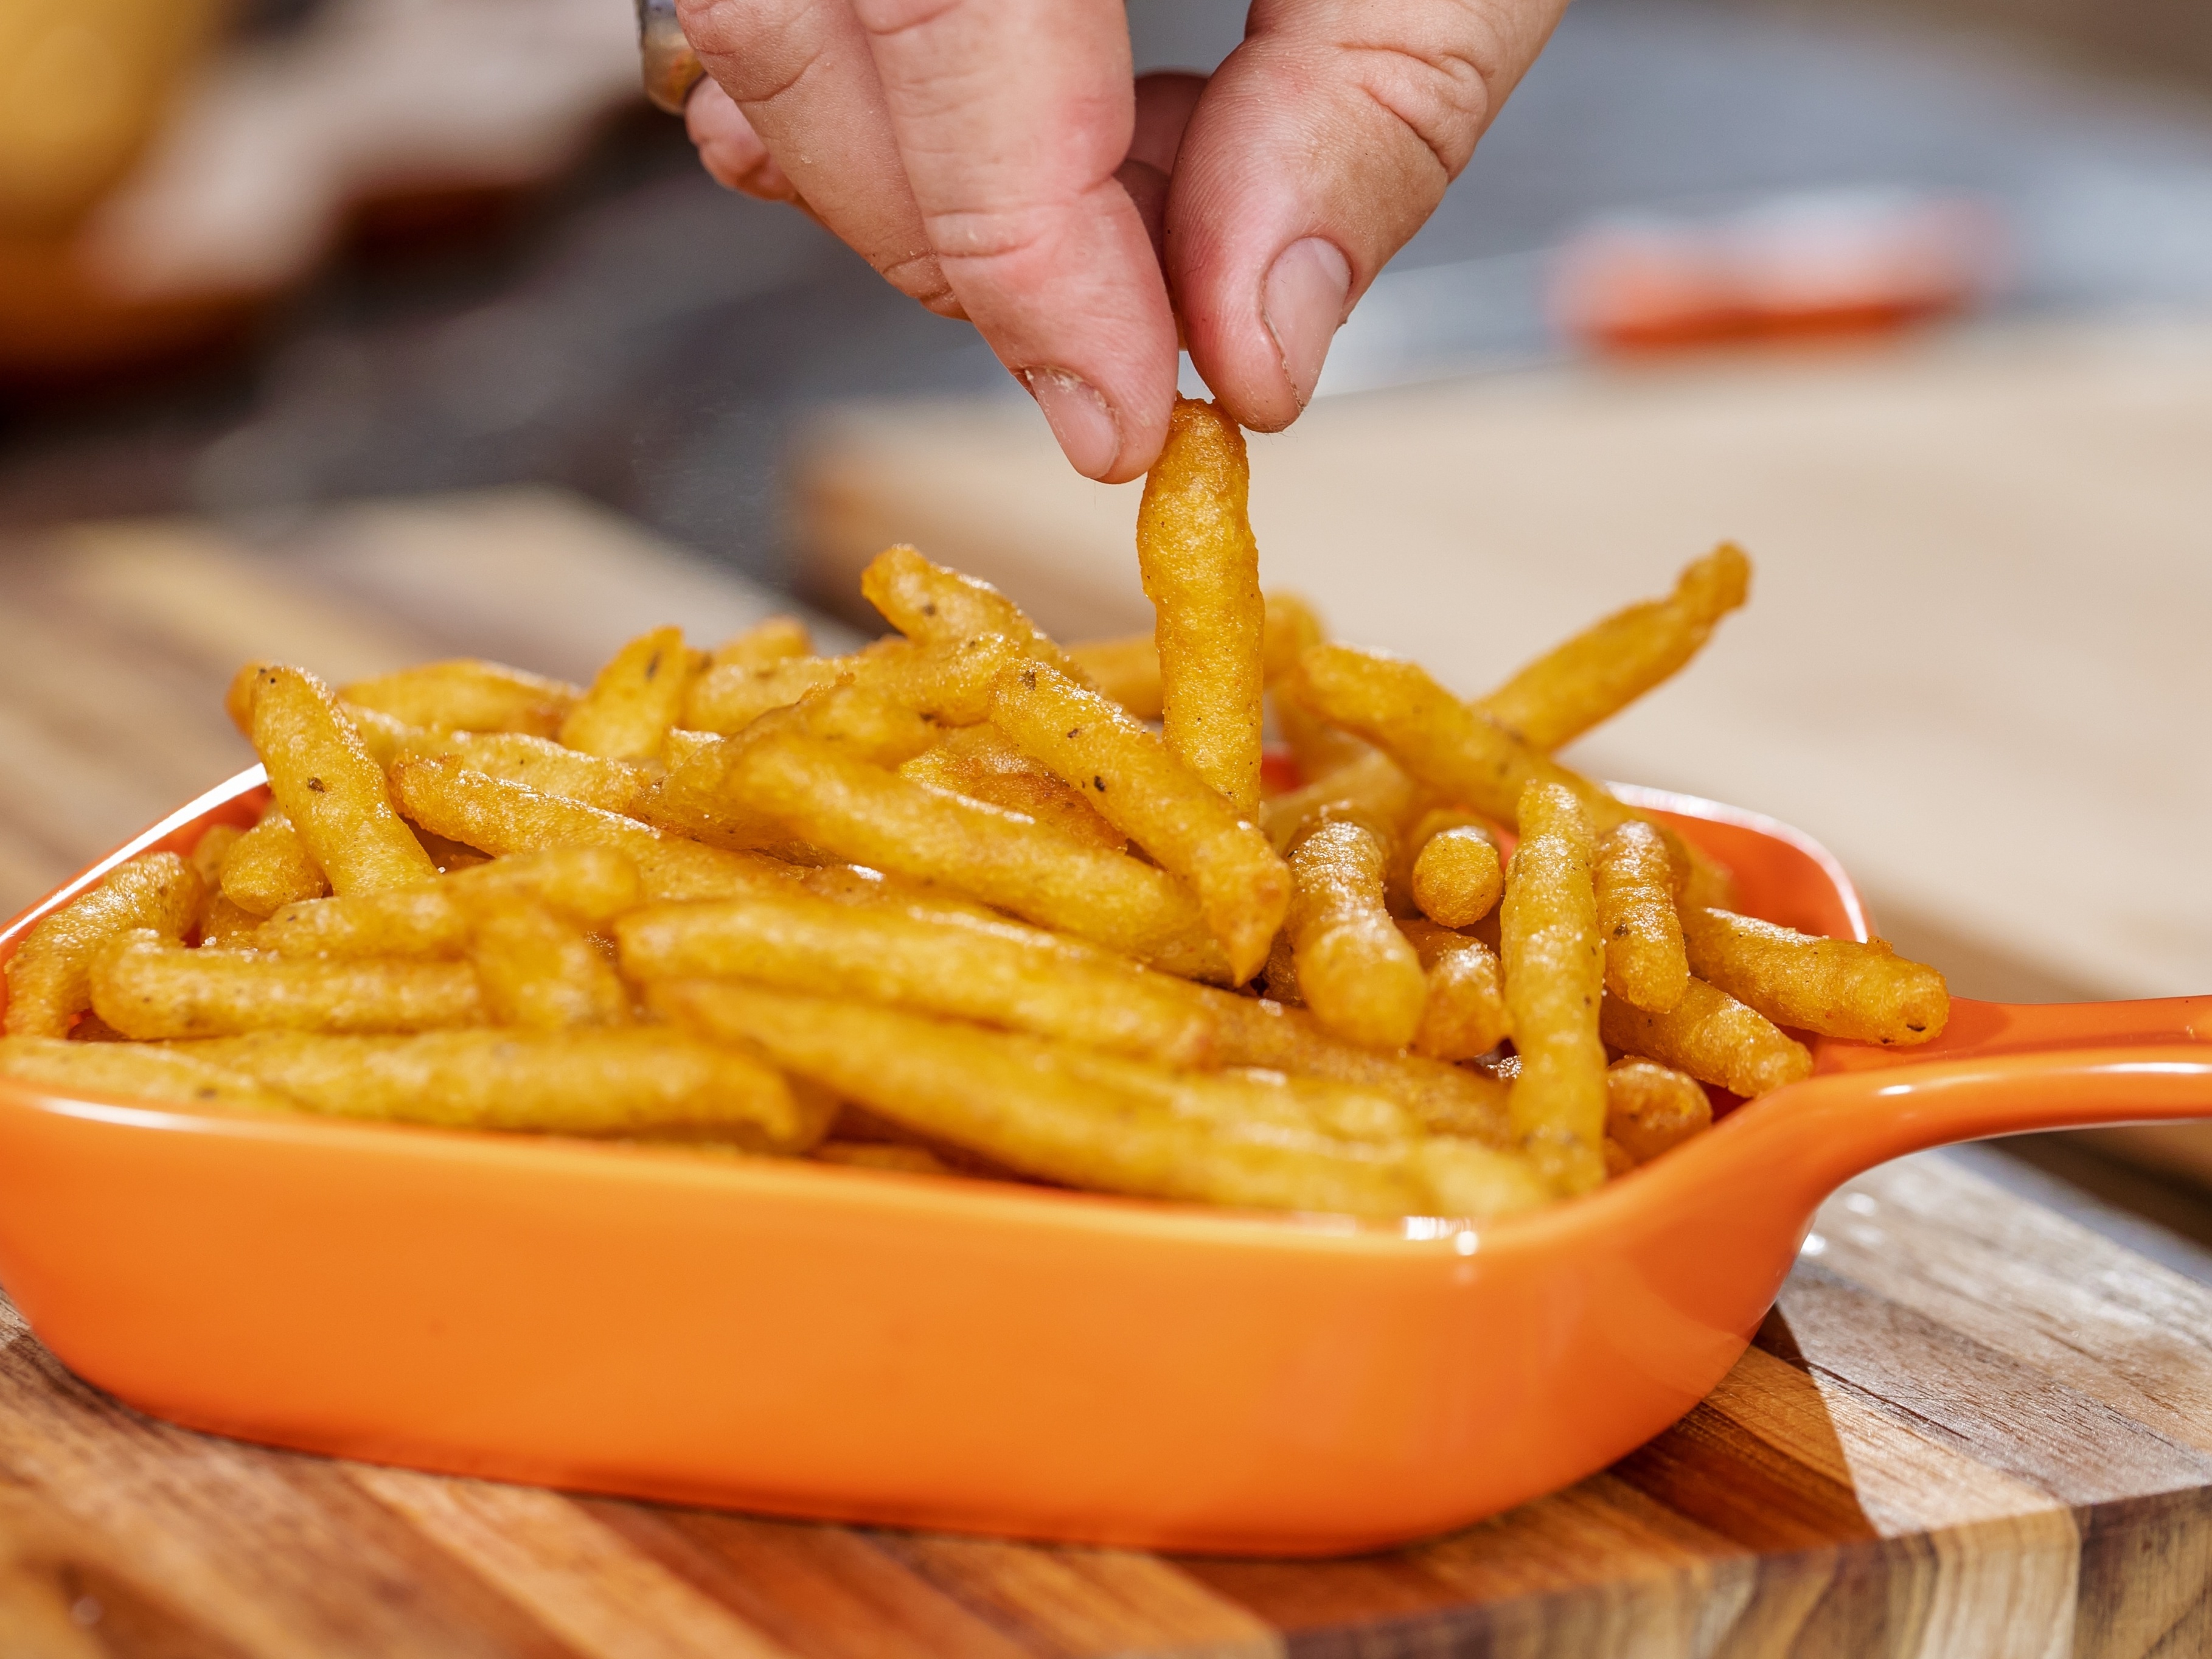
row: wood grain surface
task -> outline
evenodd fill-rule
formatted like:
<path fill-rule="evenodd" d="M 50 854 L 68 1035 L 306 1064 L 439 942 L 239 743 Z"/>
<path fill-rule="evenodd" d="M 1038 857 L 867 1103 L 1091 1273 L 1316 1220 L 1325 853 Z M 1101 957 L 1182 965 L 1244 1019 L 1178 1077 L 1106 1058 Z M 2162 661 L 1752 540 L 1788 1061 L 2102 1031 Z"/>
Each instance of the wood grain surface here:
<path fill-rule="evenodd" d="M 1754 1349 L 1685 1422 L 1600 1476 L 1465 1532 L 1386 1554 L 1322 1564 L 1199 1559 L 766 1520 L 427 1475 L 251 1447 L 150 1421 L 69 1375 L 9 1310 L 0 1310 L 0 1656 L 2178 1656 L 2212 1646 L 2212 1255 L 1995 1153 L 1917 1157 L 1863 1176 L 1832 1200 Z M 629 631 L 674 617 L 704 640 L 750 621 L 768 602 L 571 501 L 526 492 L 328 514 L 251 538 L 182 524 L 94 526 L 0 554 L 0 909 L 10 909 L 247 758 L 218 709 L 220 689 L 239 660 L 276 649 L 338 678 L 471 646 L 577 678 Z"/>

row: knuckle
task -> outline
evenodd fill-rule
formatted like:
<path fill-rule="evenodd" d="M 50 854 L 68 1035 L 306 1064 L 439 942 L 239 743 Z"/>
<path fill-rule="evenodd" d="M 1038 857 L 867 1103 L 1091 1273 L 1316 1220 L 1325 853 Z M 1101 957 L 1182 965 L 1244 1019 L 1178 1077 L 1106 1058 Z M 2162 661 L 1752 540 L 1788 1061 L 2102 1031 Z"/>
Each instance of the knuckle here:
<path fill-rule="evenodd" d="M 1449 179 L 1466 167 L 1492 107 L 1492 84 L 1495 58 L 1464 40 L 1349 44 L 1357 90 L 1428 150 Z"/>
<path fill-rule="evenodd" d="M 773 102 L 795 89 L 823 59 L 830 46 L 824 30 L 810 26 L 811 5 L 767 0 L 677 0 L 685 34 L 702 56 L 714 59 L 718 78 L 735 100 L 749 104 Z"/>

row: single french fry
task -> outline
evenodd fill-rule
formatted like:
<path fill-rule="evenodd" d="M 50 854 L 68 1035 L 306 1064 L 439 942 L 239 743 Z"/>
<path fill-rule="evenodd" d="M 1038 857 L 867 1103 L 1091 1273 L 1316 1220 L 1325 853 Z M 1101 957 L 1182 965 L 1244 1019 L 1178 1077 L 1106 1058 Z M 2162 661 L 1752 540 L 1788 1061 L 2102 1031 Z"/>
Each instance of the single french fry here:
<path fill-rule="evenodd" d="M 1710 1097 L 1693 1077 L 1649 1060 L 1632 1057 L 1615 1061 L 1607 1070 L 1607 1139 L 1622 1150 L 1633 1164 L 1641 1164 L 1703 1133 L 1712 1122 Z"/>
<path fill-rule="evenodd" d="M 605 847 L 623 854 L 635 866 L 645 896 L 659 899 L 724 897 L 780 888 L 793 878 L 789 866 L 755 854 L 728 851 L 667 835 L 629 818 L 491 778 L 451 760 L 403 762 L 392 774 L 393 793 L 410 817 L 425 828 L 497 857 L 559 848 Z"/>
<path fill-rule="evenodd" d="M 1065 783 L 1081 791 L 1097 812 L 1134 841 L 1164 868 L 1188 881 L 1197 896 L 1207 928 L 1227 957 L 1231 980 L 1241 984 L 1261 967 L 1290 902 L 1291 874 L 1266 838 L 1161 738 L 1103 696 L 1077 685 L 1040 663 L 1011 672 L 999 686 L 991 722 Z"/>
<path fill-rule="evenodd" d="M 1303 1000 L 1297 987 L 1294 947 L 1287 933 L 1279 931 L 1271 945 L 1268 957 L 1254 985 L 1267 1000 L 1303 1008 Z"/>
<path fill-rule="evenodd" d="M 690 683 L 682 712 L 681 723 L 685 729 L 727 734 L 740 732 L 767 712 L 793 704 L 811 691 L 850 679 L 854 671 L 850 662 L 813 656 L 717 664 Z"/>
<path fill-rule="evenodd" d="M 1398 926 L 1418 952 L 1428 986 L 1422 1017 L 1412 1044 L 1414 1053 L 1448 1062 L 1472 1059 L 1494 1050 L 1510 1031 L 1497 954 L 1482 941 L 1425 921 L 1404 921 Z"/>
<path fill-rule="evenodd" d="M 242 840 L 246 831 L 234 824 L 218 824 L 209 827 L 197 840 L 187 860 L 201 883 L 201 897 L 196 921 L 198 929 L 204 938 L 216 902 L 222 897 L 220 882 L 222 862 L 231 848 Z"/>
<path fill-rule="evenodd" d="M 149 928 L 163 939 L 179 941 L 198 921 L 204 888 L 191 864 L 173 853 L 147 854 L 116 867 L 101 883 L 42 918 L 27 931 L 6 966 L 7 1002 L 0 1029 L 11 1036 L 64 1037 L 74 1017 L 93 1006 L 90 974 L 94 957 L 108 940 L 130 931 Z"/>
<path fill-rule="evenodd" d="M 487 732 L 521 732 L 550 738 L 556 735 L 566 715 L 583 695 L 580 687 L 480 659 L 457 659 L 424 665 L 345 685 L 337 693 L 343 701 L 390 715 L 413 726 Z"/>
<path fill-rule="evenodd" d="M 1180 398 L 1172 410 L 1167 442 L 1147 477 L 1137 520 L 1138 560 L 1145 590 L 1155 608 L 1164 739 L 1198 775 L 1248 817 L 1258 808 L 1262 718 L 1264 605 L 1258 579 L 1258 553 L 1248 519 L 1249 467 L 1242 428 L 1215 404 Z"/>
<path fill-rule="evenodd" d="M 341 704 L 373 758 L 387 769 L 403 759 L 452 757 L 482 773 L 615 812 L 629 812 L 654 778 L 648 768 L 568 748 L 555 741 L 523 733 L 467 732 L 414 727 L 376 711 Z"/>
<path fill-rule="evenodd" d="M 351 894 L 415 884 L 435 877 L 435 866 L 392 806 L 384 775 L 322 681 L 302 670 L 279 666 L 265 669 L 256 681 L 252 708 L 253 742 L 266 769 L 272 794 L 299 836 L 300 842 L 339 894 Z"/>
<path fill-rule="evenodd" d="M 185 1044 L 176 1051 L 241 1073 L 313 1111 L 337 1116 L 454 1127 L 611 1136 L 685 1127 L 714 1131 L 757 1151 L 802 1153 L 823 1137 L 835 1115 L 836 1103 L 817 1090 L 794 1084 L 746 1054 L 666 1030 L 633 1027 L 551 1031 L 490 1028 L 395 1036 L 356 1036 L 274 1031 Z"/>
<path fill-rule="evenodd" d="M 1267 595 L 1263 652 L 1266 682 L 1278 736 L 1290 749 L 1297 763 L 1302 782 L 1313 783 L 1364 758 L 1373 752 L 1370 744 L 1326 721 L 1299 697 L 1292 683 L 1302 653 L 1328 637 L 1318 612 L 1297 595 L 1272 592 Z"/>
<path fill-rule="evenodd" d="M 1526 787 L 1539 782 L 1566 787 L 1582 805 L 1595 834 L 1601 835 L 1637 815 L 1598 784 L 1557 764 L 1460 702 L 1416 664 L 1389 654 L 1329 642 L 1307 651 L 1291 684 L 1321 714 L 1382 749 L 1411 776 L 1445 799 L 1456 801 L 1498 823 L 1512 825 Z"/>
<path fill-rule="evenodd" d="M 715 667 L 739 665 L 753 666 L 813 655 L 813 641 L 807 624 L 793 616 L 777 614 L 764 618 L 751 628 L 723 641 L 710 653 L 709 665 Z"/>
<path fill-rule="evenodd" d="M 348 957 L 459 956 L 467 948 L 474 919 L 489 907 L 520 901 L 541 905 L 582 927 L 599 927 L 642 902 L 643 892 L 635 864 L 620 852 L 605 847 L 575 846 L 498 858 L 427 885 L 344 898 L 319 899 L 286 907 L 261 925 L 254 946 L 284 955 Z"/>
<path fill-rule="evenodd" d="M 1524 1162 L 1468 1140 L 1404 1135 L 1356 1139 L 1347 1128 L 1385 1129 L 1389 1103 L 1371 1097 L 1346 1100 L 1332 1086 L 1267 1075 L 1176 1073 L 1096 1050 L 894 1011 L 712 981 L 672 981 L 653 988 L 657 1007 L 722 1040 L 755 1043 L 780 1065 L 909 1128 L 984 1154 L 1022 1172 L 1107 1191 L 1246 1206 L 1376 1214 L 1496 1215 L 1535 1206 L 1549 1194 Z"/>
<path fill-rule="evenodd" d="M 860 583 L 863 596 L 908 639 L 923 647 L 950 650 L 982 635 L 1003 635 L 1026 657 L 1044 662 L 1082 684 L 1091 684 L 1088 676 L 1009 599 L 993 586 L 933 562 L 910 546 L 896 545 L 878 555 L 863 572 Z"/>
<path fill-rule="evenodd" d="M 963 638 L 924 644 L 910 639 L 889 638 L 874 642 L 850 661 L 854 684 L 875 690 L 940 726 L 967 728 L 984 722 L 997 681 L 1007 669 L 1032 657 L 1015 636 L 988 632 Z"/>
<path fill-rule="evenodd" d="M 1286 850 L 1291 843 L 1328 815 L 1353 816 L 1366 823 L 1389 826 L 1394 832 L 1405 823 L 1419 805 L 1419 793 L 1412 780 L 1387 756 L 1370 750 L 1361 758 L 1298 788 L 1261 802 L 1257 820 L 1278 850 Z"/>
<path fill-rule="evenodd" d="M 726 797 L 733 807 L 776 820 L 790 834 L 839 858 L 915 878 L 942 883 L 1045 927 L 1060 928 L 1182 973 L 1225 975 L 1226 960 L 1204 933 L 1198 902 L 1169 874 L 1132 858 L 1104 851 L 1014 813 L 930 788 L 846 757 L 815 739 L 781 736 L 744 747 L 724 775 Z"/>
<path fill-rule="evenodd" d="M 941 884 L 846 862 L 809 867 L 797 872 L 797 884 L 806 891 L 845 905 L 881 905 L 904 913 L 929 917 L 948 915 L 974 917 L 1000 926 L 1012 926 L 1004 912 Z M 1064 935 L 1031 928 L 1036 939 L 1055 942 L 1060 948 L 1093 949 Z"/>
<path fill-rule="evenodd" d="M 190 950 L 169 943 L 151 930 L 134 930 L 107 941 L 94 956 L 90 972 L 94 1008 L 110 1026 L 138 1041 L 214 1036 L 265 1029 L 350 1032 L 416 1030 L 477 1023 L 483 1016 L 476 977 L 466 966 L 439 963 L 332 962 L 282 957 L 255 951 Z"/>
<path fill-rule="evenodd" d="M 1161 719 L 1163 691 L 1159 659 L 1152 634 L 1146 633 L 1066 646 L 1066 653 L 1112 701 L 1139 721 Z"/>
<path fill-rule="evenodd" d="M 697 665 L 679 628 L 664 625 L 627 641 L 601 669 L 588 692 L 568 710 L 557 736 L 564 746 L 596 756 L 635 762 L 658 760 L 666 735 L 685 712 L 685 697 Z"/>
<path fill-rule="evenodd" d="M 1633 821 L 1619 825 L 1599 841 L 1594 872 L 1598 923 L 1605 950 L 1605 982 L 1607 992 L 1640 1008 L 1661 1013 L 1675 1005 L 1686 988 L 1691 969 L 1683 943 L 1683 928 L 1675 908 L 1673 867 L 1665 842 L 1653 826 Z"/>
<path fill-rule="evenodd" d="M 1747 1097 L 1756 1097 L 1811 1075 L 1813 1062 L 1809 1051 L 1781 1031 L 1766 1017 L 1694 975 L 1680 1002 L 1662 1014 L 1639 1010 L 1619 998 L 1606 997 L 1601 1012 L 1601 1031 L 1604 1042 L 1632 1056 L 1649 1059 Z"/>
<path fill-rule="evenodd" d="M 209 1062 L 164 1048 L 122 1042 L 84 1042 L 41 1036 L 0 1036 L 0 1076 L 72 1095 L 82 1092 L 210 1109 L 285 1112 L 297 1109 L 288 1100 L 261 1087 L 250 1078 Z"/>
<path fill-rule="evenodd" d="M 1949 1000 L 1944 975 L 1934 969 L 1899 957 L 1887 944 L 1817 937 L 1725 910 L 1687 908 L 1681 917 L 1691 969 L 1705 980 L 1777 1023 L 1849 1040 L 1895 1046 L 1921 1044 L 1941 1034 L 1948 1021 Z"/>
<path fill-rule="evenodd" d="M 877 906 L 853 907 L 805 892 L 784 897 L 652 907 L 626 915 L 615 927 L 623 970 L 634 981 L 729 976 L 810 994 L 850 997 L 981 1022 L 1174 1065 L 1203 1066 L 1211 1055 L 1212 1020 L 1183 983 L 1094 952 L 1070 952 L 1057 940 L 1030 929 L 954 916 L 926 917 Z"/>
<path fill-rule="evenodd" d="M 487 899 L 474 917 L 469 957 L 480 985 L 485 1013 L 492 1023 L 540 1030 L 628 1024 L 629 996 L 611 963 L 579 927 L 538 904 L 516 899 Z"/>
<path fill-rule="evenodd" d="M 1295 673 L 1297 664 L 1304 651 L 1327 640 L 1328 634 L 1318 612 L 1303 596 L 1273 590 L 1264 594 L 1262 657 L 1264 678 L 1270 685 Z"/>
<path fill-rule="evenodd" d="M 1420 1024 L 1427 986 L 1416 951 L 1395 925 L 1385 903 L 1383 881 L 1389 851 L 1381 838 L 1363 824 L 1342 819 L 1322 825 L 1292 848 L 1290 863 L 1295 885 L 1283 929 L 1292 943 L 1298 989 L 1304 1004 L 1325 1029 L 1349 1042 L 1388 1051 L 1411 1043 Z"/>
<path fill-rule="evenodd" d="M 239 907 L 218 890 L 205 907 L 200 926 L 200 945 L 223 947 L 241 945 L 252 939 L 264 920 Z"/>
<path fill-rule="evenodd" d="M 1119 853 L 1127 849 L 1128 837 L 1097 812 L 1080 791 L 1062 781 L 994 727 L 984 725 L 953 727 L 945 732 L 935 744 L 897 767 L 900 775 L 915 781 L 1023 813 L 1084 842 Z"/>
<path fill-rule="evenodd" d="M 272 801 L 255 827 L 233 843 L 224 855 L 219 872 L 222 894 L 234 906 L 258 919 L 287 904 L 321 896 L 330 890 L 329 879 L 308 853 L 289 817 Z"/>
<path fill-rule="evenodd" d="M 1407 883 L 1409 898 L 1423 915 L 1441 927 L 1457 930 L 1472 925 L 1491 912 L 1504 893 L 1504 874 L 1495 839 L 1486 828 L 1449 810 L 1425 813 L 1407 840 L 1412 851 Z"/>
<path fill-rule="evenodd" d="M 1749 561 L 1734 544 L 1723 544 L 1683 570 L 1669 598 L 1639 603 L 1616 612 L 1531 663 L 1474 707 L 1539 752 L 1550 753 L 1616 713 L 1675 673 L 1702 648 L 1719 619 L 1747 601 L 1751 571 Z"/>
<path fill-rule="evenodd" d="M 1535 782 L 1516 805 L 1522 836 L 1510 869 L 1501 911 L 1501 956 L 1508 1013 L 1522 1067 L 1512 1085 L 1510 1110 L 1524 1148 L 1564 1191 L 1585 1191 L 1604 1179 L 1602 1149 L 1606 1115 L 1605 1051 L 1598 1030 L 1604 971 L 1591 869 L 1594 849 L 1589 819 L 1573 793 L 1562 786 Z"/>

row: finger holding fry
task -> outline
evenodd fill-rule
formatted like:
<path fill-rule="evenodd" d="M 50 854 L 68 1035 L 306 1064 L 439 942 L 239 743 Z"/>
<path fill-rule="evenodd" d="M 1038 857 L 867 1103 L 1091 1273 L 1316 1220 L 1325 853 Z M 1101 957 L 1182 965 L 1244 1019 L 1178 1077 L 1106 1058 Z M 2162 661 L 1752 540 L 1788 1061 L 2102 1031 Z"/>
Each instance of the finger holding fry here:
<path fill-rule="evenodd" d="M 1682 926 L 1675 908 L 1673 869 L 1666 844 L 1650 825 L 1632 820 L 1616 827 L 1599 842 L 1595 872 L 1598 923 L 1605 950 L 1605 981 L 1607 992 L 1640 1008 L 1661 1013 L 1674 1006 L 1686 988 L 1692 967 L 1685 954 Z"/>
<path fill-rule="evenodd" d="M 1510 1099 L 1514 1127 L 1540 1169 L 1568 1193 L 1586 1190 L 1603 1180 L 1606 1054 L 1598 1030 L 1604 968 L 1591 869 L 1594 849 L 1589 822 L 1574 793 L 1561 786 L 1535 782 L 1517 803 L 1521 836 L 1509 872 L 1501 913 L 1501 957 L 1508 1012 L 1521 1065 Z"/>
<path fill-rule="evenodd" d="M 6 965 L 7 1004 L 1 1028 L 9 1036 L 64 1037 L 74 1017 L 93 1006 L 91 976 L 94 958 L 111 939 L 140 929 L 165 942 L 178 941 L 198 921 L 204 888 L 192 866 L 173 853 L 147 854 L 119 866 L 100 884 L 41 919 L 27 932 Z"/>
<path fill-rule="evenodd" d="M 1949 1000 L 1944 977 L 1934 969 L 1898 957 L 1886 942 L 1820 938 L 1725 910 L 1688 907 L 1681 917 L 1691 965 L 1700 976 L 1778 1024 L 1850 1040 L 1899 1047 L 1925 1042 L 1940 1035 L 1948 1021 Z"/>

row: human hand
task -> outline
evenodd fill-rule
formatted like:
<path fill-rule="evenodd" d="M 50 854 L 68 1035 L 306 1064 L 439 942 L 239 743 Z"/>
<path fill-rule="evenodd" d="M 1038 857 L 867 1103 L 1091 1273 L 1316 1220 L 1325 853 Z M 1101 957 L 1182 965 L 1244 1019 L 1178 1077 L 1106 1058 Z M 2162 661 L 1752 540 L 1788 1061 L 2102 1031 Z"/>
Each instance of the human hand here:
<path fill-rule="evenodd" d="M 1109 483 L 1137 477 L 1158 456 L 1176 392 L 1178 334 L 1227 412 L 1255 430 L 1287 427 L 1310 398 L 1334 333 L 1384 264 L 1425 220 L 1556 22 L 1566 0 L 1255 0 L 1243 42 L 1211 77 L 1160 74 L 1133 81 L 1126 19 L 1119 0 L 678 0 L 686 34 L 710 72 L 686 106 L 690 133 L 710 173 L 735 190 L 799 204 L 862 254 L 895 286 L 942 315 L 968 318 L 1036 398 L 1075 469 Z"/>

